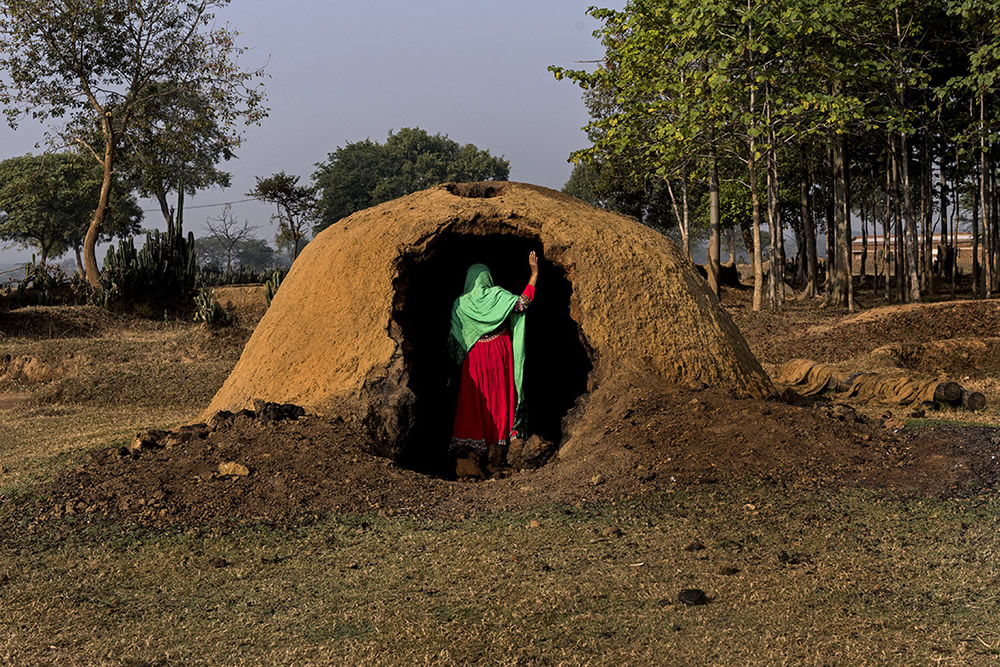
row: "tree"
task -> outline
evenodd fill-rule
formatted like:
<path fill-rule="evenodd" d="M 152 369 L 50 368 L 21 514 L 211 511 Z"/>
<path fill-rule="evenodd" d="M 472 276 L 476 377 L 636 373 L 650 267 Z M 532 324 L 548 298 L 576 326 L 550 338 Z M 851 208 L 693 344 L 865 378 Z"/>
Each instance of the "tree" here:
<path fill-rule="evenodd" d="M 238 245 L 251 239 L 253 231 L 259 227 L 250 224 L 248 220 L 244 220 L 241 224 L 233 213 L 231 204 L 226 204 L 218 217 L 207 217 L 205 225 L 210 234 L 209 238 L 224 250 L 226 261 L 226 273 L 231 272 L 233 255 L 235 249 Z"/>
<path fill-rule="evenodd" d="M 34 0 L 0 0 L 0 67 L 10 78 L 0 79 L 0 96 L 6 105 L 5 113 L 12 128 L 20 117 L 28 114 L 41 120 L 68 117 L 66 138 L 84 147 L 103 168 L 102 183 L 84 243 L 84 263 L 88 281 L 97 288 L 100 276 L 94 250 L 108 211 L 108 204 L 124 138 L 158 106 L 154 101 L 183 93 L 210 101 L 210 114 L 231 138 L 240 136 L 235 121 L 258 122 L 267 114 L 258 80 L 263 71 L 243 71 L 235 61 L 245 49 L 235 46 L 236 33 L 214 23 L 213 9 L 226 6 L 229 0 L 105 0 L 101 2 Z M 101 143 L 95 146 L 90 140 L 94 124 L 100 124 Z"/>
<path fill-rule="evenodd" d="M 184 195 L 193 195 L 212 186 L 229 187 L 232 175 L 216 167 L 220 162 L 232 159 L 240 138 L 228 132 L 214 113 L 211 100 L 198 93 L 176 89 L 148 98 L 131 131 L 123 138 L 123 148 L 118 172 L 123 180 L 133 183 L 141 196 L 155 198 L 168 226 L 173 225 L 177 216 L 182 216 L 183 198 L 180 191 L 184 189 Z M 172 206 L 168 198 L 173 192 L 178 196 Z"/>
<path fill-rule="evenodd" d="M 306 236 L 308 223 L 312 220 L 316 207 L 316 199 L 315 188 L 297 185 L 300 177 L 289 175 L 282 171 L 265 178 L 256 177 L 256 187 L 248 193 L 248 196 L 275 204 L 278 211 L 271 218 L 278 223 L 278 233 L 275 240 L 279 245 L 290 244 L 292 248 L 292 261 L 298 256 L 301 240 Z"/>
<path fill-rule="evenodd" d="M 461 145 L 442 134 L 430 135 L 420 128 L 404 128 L 396 133 L 390 132 L 384 145 L 368 139 L 346 145 L 329 154 L 326 162 L 319 163 L 313 177 L 318 195 L 316 233 L 356 211 L 442 183 L 487 180 L 508 180 L 509 162 L 471 144 Z"/>
<path fill-rule="evenodd" d="M 71 249 L 79 249 L 85 236 L 102 182 L 102 171 L 87 157 L 72 152 L 10 158 L 0 162 L 0 238 L 26 248 L 37 248 L 41 265 Z M 110 196 L 102 240 L 109 240 L 113 235 L 123 236 L 137 232 L 142 213 L 132 195 L 119 186 L 114 188 Z"/>
<path fill-rule="evenodd" d="M 656 182 L 638 183 L 615 170 L 612 164 L 593 162 L 581 162 L 576 164 L 561 192 L 582 199 L 595 206 L 629 215 L 652 227 L 664 229 L 680 224 L 681 214 L 672 210 L 668 192 L 669 182 Z"/>
<path fill-rule="evenodd" d="M 228 250 L 216 236 L 207 236 L 196 239 L 195 245 L 198 264 L 203 269 L 209 268 L 221 273 L 229 255 L 232 259 L 231 269 L 235 271 L 241 269 L 260 271 L 276 266 L 275 250 L 264 241 L 257 238 L 247 238 L 236 243 Z"/>

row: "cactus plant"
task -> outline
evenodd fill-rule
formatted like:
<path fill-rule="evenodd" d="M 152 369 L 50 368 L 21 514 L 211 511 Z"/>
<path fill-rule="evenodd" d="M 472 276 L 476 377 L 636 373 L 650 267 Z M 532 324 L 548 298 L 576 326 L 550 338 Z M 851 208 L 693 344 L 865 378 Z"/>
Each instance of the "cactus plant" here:
<path fill-rule="evenodd" d="M 283 278 L 283 274 L 279 270 L 275 270 L 270 278 L 264 283 L 265 289 L 265 297 L 268 308 L 269 307 L 275 294 L 277 291 Z"/>
<path fill-rule="evenodd" d="M 184 235 L 179 229 L 171 228 L 165 233 L 154 231 L 147 233 L 145 244 L 137 251 L 132 237 L 122 239 L 116 247 L 110 248 L 104 262 L 104 269 L 101 277 L 102 291 L 100 302 L 106 305 L 118 304 L 138 310 L 147 309 L 151 311 L 172 310 L 185 310 L 190 308 L 197 275 L 197 268 L 193 234 Z"/>

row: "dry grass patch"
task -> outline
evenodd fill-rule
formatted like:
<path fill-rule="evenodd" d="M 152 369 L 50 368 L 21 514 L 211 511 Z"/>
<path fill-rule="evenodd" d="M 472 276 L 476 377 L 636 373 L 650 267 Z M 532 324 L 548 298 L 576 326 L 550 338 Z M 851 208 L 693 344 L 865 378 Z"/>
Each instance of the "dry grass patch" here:
<path fill-rule="evenodd" d="M 529 514 L 488 515 L 457 523 L 373 516 L 337 516 L 298 527 L 248 526 L 230 533 L 198 528 L 182 534 L 135 533 L 111 527 L 88 533 L 54 523 L 48 536 L 0 545 L 0 590 L 7 612 L 0 617 L 0 662 L 80 664 L 166 663 L 355 664 L 658 664 L 822 664 L 923 663 L 942 660 L 994 665 L 1000 642 L 1000 605 L 992 591 L 1000 571 L 989 555 L 999 548 L 996 499 L 935 501 L 898 499 L 860 491 L 790 497 L 780 486 L 703 486 L 671 495 L 592 507 L 555 506 Z M 704 589 L 711 601 L 705 606 L 685 607 L 676 594 L 688 586 Z M 685 549 L 697 540 L 705 548 Z"/>

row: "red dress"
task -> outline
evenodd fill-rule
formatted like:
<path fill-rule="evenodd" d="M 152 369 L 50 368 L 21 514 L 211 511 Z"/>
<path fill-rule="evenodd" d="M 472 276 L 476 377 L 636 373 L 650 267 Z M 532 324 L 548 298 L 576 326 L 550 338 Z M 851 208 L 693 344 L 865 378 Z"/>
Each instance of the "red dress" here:
<path fill-rule="evenodd" d="M 460 456 L 467 455 L 470 451 L 483 454 L 493 445 L 507 446 L 511 437 L 516 436 L 514 429 L 514 416 L 517 399 L 515 386 L 512 341 L 509 323 L 505 322 L 500 328 L 480 338 L 470 349 L 463 362 L 458 400 L 450 450 Z M 534 286 L 527 285 L 514 307 L 513 312 L 522 312 L 527 308 L 534 296 Z"/>

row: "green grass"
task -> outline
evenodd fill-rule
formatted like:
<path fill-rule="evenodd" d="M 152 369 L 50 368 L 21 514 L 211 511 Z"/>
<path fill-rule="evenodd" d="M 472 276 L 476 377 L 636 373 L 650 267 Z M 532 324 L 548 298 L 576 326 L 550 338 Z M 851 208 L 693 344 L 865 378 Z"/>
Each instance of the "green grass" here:
<path fill-rule="evenodd" d="M 992 665 L 1000 651 L 1000 599 L 994 592 L 1000 572 L 997 499 L 907 500 L 859 491 L 789 497 L 781 488 L 766 486 L 712 489 L 701 485 L 696 491 L 596 507 L 546 507 L 529 514 L 495 514 L 455 523 L 408 517 L 336 516 L 289 529 L 252 525 L 228 532 L 209 527 L 180 533 L 157 533 L 111 527 L 85 530 L 54 522 L 42 534 L 0 546 L 0 600 L 0 662 L 80 664 L 171 661 L 184 663 L 343 664 L 559 664 L 622 663 L 807 664 L 924 663 L 941 660 Z M 705 607 L 683 607 L 676 594 L 685 587 L 703 588 L 711 600 Z M 621 526 L 623 537 L 604 537 L 608 525 Z M 719 573 L 725 563 L 741 570 L 731 577 Z M 683 547 L 697 539 L 707 548 L 688 552 Z M 221 555 L 230 567 L 213 568 L 209 561 Z"/>

